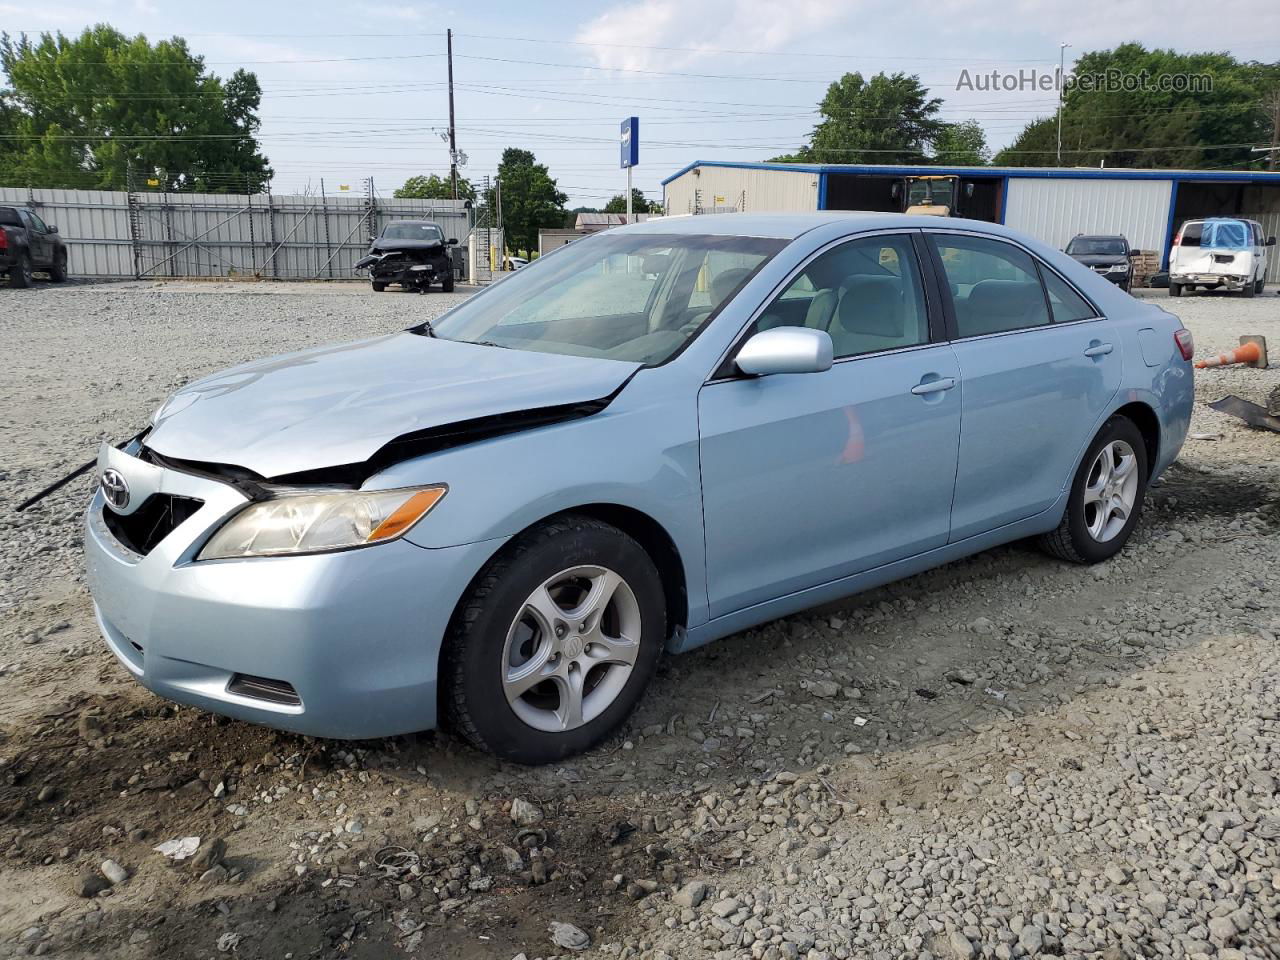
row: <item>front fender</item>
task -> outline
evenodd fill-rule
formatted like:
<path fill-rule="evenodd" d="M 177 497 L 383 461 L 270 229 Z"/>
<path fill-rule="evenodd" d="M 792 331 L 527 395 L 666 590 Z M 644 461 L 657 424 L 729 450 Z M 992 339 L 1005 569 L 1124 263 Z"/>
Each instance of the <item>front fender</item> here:
<path fill-rule="evenodd" d="M 666 531 L 680 555 L 689 596 L 690 624 L 705 620 L 706 592 L 696 409 L 693 389 L 667 389 L 660 386 L 680 378 L 674 366 L 646 371 L 602 412 L 579 419 L 483 440 L 395 464 L 368 480 L 365 489 L 389 488 L 426 483 L 447 483 L 450 491 L 433 512 L 405 536 L 422 547 L 435 548 L 511 537 L 551 515 L 589 505 L 619 505 L 646 514 Z"/>

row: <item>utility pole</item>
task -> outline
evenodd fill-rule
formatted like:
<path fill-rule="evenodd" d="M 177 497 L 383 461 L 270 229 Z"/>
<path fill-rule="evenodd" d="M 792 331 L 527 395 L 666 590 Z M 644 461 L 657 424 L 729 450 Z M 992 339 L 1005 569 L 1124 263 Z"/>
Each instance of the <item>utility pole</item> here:
<path fill-rule="evenodd" d="M 1275 171 L 1277 167 L 1277 154 L 1280 150 L 1280 83 L 1270 93 L 1268 105 L 1272 114 L 1272 134 L 1268 165 L 1269 171 Z"/>
<path fill-rule="evenodd" d="M 1057 129 L 1057 165 L 1062 166 L 1062 129 L 1064 102 L 1065 72 L 1065 49 L 1071 45 L 1063 41 L 1060 45 L 1060 66 L 1058 76 L 1058 106 Z"/>
<path fill-rule="evenodd" d="M 452 197 L 456 202 L 458 198 L 458 183 L 456 137 L 454 99 L 453 64 L 452 29 L 447 29 L 447 51 L 449 126 L 450 170 Z"/>

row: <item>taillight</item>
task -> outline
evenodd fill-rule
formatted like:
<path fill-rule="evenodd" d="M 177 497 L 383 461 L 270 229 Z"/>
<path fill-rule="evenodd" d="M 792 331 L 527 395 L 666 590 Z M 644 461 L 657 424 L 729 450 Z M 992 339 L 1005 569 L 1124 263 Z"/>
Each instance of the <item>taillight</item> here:
<path fill-rule="evenodd" d="M 1172 240 L 1172 246 L 1177 247 L 1180 243 L 1180 236 L 1176 234 Z"/>
<path fill-rule="evenodd" d="M 1176 344 L 1183 359 L 1187 361 L 1191 360 L 1194 354 L 1194 340 L 1190 331 L 1184 328 L 1174 331 L 1174 339 Z"/>
<path fill-rule="evenodd" d="M 0 250 L 7 249 L 8 243 L 7 231 L 2 227 L 0 227 Z"/>

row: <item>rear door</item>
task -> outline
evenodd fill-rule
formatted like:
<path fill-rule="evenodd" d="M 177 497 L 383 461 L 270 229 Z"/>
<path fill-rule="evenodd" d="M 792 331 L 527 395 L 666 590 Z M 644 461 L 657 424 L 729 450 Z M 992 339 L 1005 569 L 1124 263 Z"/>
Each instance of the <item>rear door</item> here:
<path fill-rule="evenodd" d="M 988 236 L 936 231 L 930 235 L 935 261 L 946 292 L 948 326 L 963 382 L 963 417 L 950 536 L 953 542 L 1035 515 L 1051 506 L 1074 474 L 1079 457 L 1118 390 L 1122 375 L 1121 344 L 1109 321 L 1065 279 L 1022 247 Z"/>
<path fill-rule="evenodd" d="M 749 378 L 735 373 L 730 363 L 699 392 L 699 421 L 710 614 L 715 617 L 935 548 L 946 544 L 960 430 L 960 387 L 956 359 L 926 293 L 927 264 L 919 258 L 919 233 L 913 231 L 860 237 L 835 243 L 808 261 L 762 311 L 743 339 L 758 329 L 786 326 L 819 327 L 832 336 L 836 360 L 830 371 Z"/>

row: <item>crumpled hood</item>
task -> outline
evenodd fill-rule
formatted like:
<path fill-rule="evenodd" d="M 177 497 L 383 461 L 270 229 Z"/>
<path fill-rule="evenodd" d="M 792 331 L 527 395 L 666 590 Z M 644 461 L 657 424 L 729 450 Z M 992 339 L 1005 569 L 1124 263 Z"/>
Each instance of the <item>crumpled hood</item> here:
<path fill-rule="evenodd" d="M 424 241 L 409 239 L 383 238 L 379 237 L 373 240 L 370 247 L 370 253 L 381 253 L 398 251 L 420 253 L 434 253 L 443 254 L 446 248 L 442 242 L 437 240 Z"/>
<path fill-rule="evenodd" d="M 364 461 L 389 442 L 406 434 L 478 418 L 602 399 L 611 395 L 641 366 L 637 363 L 488 347 L 406 333 L 317 348 L 240 365 L 185 386 L 166 402 L 145 444 L 158 454 L 175 459 L 239 466 L 267 478 Z"/>

